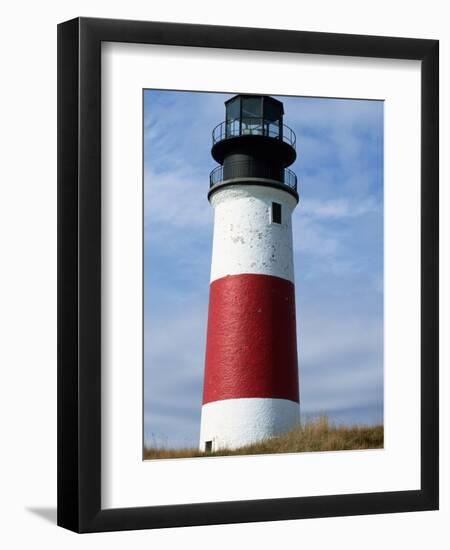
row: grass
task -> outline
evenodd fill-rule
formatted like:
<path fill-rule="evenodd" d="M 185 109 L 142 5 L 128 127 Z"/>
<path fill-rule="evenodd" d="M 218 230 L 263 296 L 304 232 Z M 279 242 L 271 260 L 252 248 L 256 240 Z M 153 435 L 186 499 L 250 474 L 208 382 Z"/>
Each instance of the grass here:
<path fill-rule="evenodd" d="M 195 448 L 185 448 L 173 449 L 156 446 L 144 448 L 144 459 L 191 458 L 195 457 L 216 456 L 250 455 L 306 452 L 375 449 L 383 448 L 384 440 L 384 430 L 382 425 L 372 426 L 337 426 L 330 424 L 327 418 L 323 417 L 316 420 L 309 421 L 283 434 L 266 439 L 260 442 L 235 449 L 222 449 L 218 451 L 208 453 L 202 452 Z"/>

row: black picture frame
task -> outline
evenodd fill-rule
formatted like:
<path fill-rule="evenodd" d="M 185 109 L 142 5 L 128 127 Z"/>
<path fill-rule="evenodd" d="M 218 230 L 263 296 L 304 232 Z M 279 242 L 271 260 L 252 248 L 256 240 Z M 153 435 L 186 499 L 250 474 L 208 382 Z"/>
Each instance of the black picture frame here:
<path fill-rule="evenodd" d="M 438 417 L 438 162 L 439 117 L 438 112 L 438 40 L 432 40 L 246 28 L 86 18 L 77 18 L 58 25 L 58 525 L 77 532 L 91 532 L 321 517 L 400 512 L 438 509 L 439 478 Z M 126 508 L 101 510 L 101 147 L 101 45 L 103 41 L 169 45 L 417 60 L 421 62 L 421 490 L 259 500 Z"/>

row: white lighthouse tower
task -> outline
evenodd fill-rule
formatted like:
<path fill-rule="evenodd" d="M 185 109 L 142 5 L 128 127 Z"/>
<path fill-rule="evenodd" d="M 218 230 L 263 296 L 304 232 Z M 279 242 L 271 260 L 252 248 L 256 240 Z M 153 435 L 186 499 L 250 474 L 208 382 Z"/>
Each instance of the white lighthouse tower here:
<path fill-rule="evenodd" d="M 297 177 L 287 167 L 296 160 L 295 133 L 283 124 L 283 103 L 268 96 L 237 95 L 226 102 L 226 120 L 213 130 L 212 156 L 220 164 L 211 174 L 208 198 L 214 210 L 214 229 L 200 441 L 200 449 L 206 452 L 243 446 L 286 431 L 299 423 L 299 395 L 296 332 L 294 276 L 291 216 L 298 202 Z"/>

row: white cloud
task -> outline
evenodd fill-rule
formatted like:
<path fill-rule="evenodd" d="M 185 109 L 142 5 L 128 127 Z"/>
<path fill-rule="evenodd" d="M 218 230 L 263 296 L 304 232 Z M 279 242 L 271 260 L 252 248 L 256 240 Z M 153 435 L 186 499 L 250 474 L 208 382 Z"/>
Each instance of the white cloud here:
<path fill-rule="evenodd" d="M 354 218 L 366 215 L 367 214 L 379 212 L 380 208 L 374 198 L 370 196 L 359 200 L 354 200 L 347 198 L 342 198 L 331 200 L 306 199 L 302 205 L 302 213 L 301 215 L 318 219 L 333 219 Z"/>
<path fill-rule="evenodd" d="M 150 169 L 145 170 L 144 213 L 145 225 L 153 229 L 155 225 L 160 224 L 165 227 L 179 229 L 183 228 L 210 227 L 212 222 L 212 210 L 207 200 L 207 194 L 209 183 L 207 171 L 194 173 L 179 168 L 170 172 L 157 174 Z"/>
<path fill-rule="evenodd" d="M 204 362 L 207 310 L 207 303 L 195 296 L 164 311 L 158 311 L 158 317 L 147 314 L 144 336 L 145 345 L 144 352 L 144 395 L 145 433 L 147 439 L 151 439 L 151 433 L 161 444 L 161 441 L 168 446 L 195 444 L 199 436 L 199 425 Z"/>
<path fill-rule="evenodd" d="M 332 416 L 336 411 L 348 408 L 366 407 L 370 405 L 381 407 L 383 400 L 383 346 L 382 317 L 368 314 L 364 311 L 347 312 L 326 303 L 313 308 L 310 303 L 302 310 L 298 320 L 298 337 L 300 376 L 300 391 L 303 411 L 310 413 L 326 412 Z"/>

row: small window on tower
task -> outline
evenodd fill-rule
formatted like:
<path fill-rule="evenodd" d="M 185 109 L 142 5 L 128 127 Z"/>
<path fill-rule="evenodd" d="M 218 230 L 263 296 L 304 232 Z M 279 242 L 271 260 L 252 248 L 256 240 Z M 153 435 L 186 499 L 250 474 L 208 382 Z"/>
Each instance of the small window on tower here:
<path fill-rule="evenodd" d="M 205 452 L 209 453 L 212 452 L 212 441 L 206 441 L 205 444 Z"/>
<path fill-rule="evenodd" d="M 274 202 L 272 202 L 271 219 L 272 223 L 280 224 L 282 223 L 281 204 Z"/>

